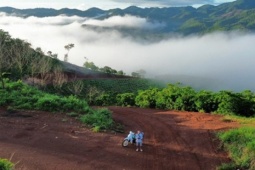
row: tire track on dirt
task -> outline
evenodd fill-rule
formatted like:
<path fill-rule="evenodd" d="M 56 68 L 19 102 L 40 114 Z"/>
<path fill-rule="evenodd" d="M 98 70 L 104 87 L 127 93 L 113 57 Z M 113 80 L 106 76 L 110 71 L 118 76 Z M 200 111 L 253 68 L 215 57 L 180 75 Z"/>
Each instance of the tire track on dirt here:
<path fill-rule="evenodd" d="M 157 116 L 153 115 L 156 120 L 161 123 L 164 124 L 171 129 L 170 134 L 171 132 L 171 136 L 174 136 L 174 140 L 172 137 L 172 142 L 176 142 L 179 147 L 180 147 L 179 149 L 186 152 L 190 155 L 192 156 L 195 161 L 197 166 L 197 168 L 202 170 L 203 169 L 200 162 L 198 157 L 196 153 L 193 152 L 193 148 L 192 147 L 187 140 L 180 135 L 181 134 L 183 133 L 181 129 L 180 129 L 178 124 L 175 120 L 171 120 L 164 118 L 160 117 L 159 115 Z M 169 141 L 169 138 L 163 138 L 163 140 L 159 141 L 159 144 L 160 142 L 163 147 L 168 139 Z M 170 122 L 165 122 L 168 120 Z"/>
<path fill-rule="evenodd" d="M 143 169 L 151 168 L 156 170 L 159 169 L 169 169 L 171 166 L 171 169 L 186 169 L 180 162 L 190 161 L 194 164 L 188 169 L 203 169 L 201 165 L 200 161 L 197 155 L 193 150 L 192 146 L 190 146 L 188 142 L 180 135 L 182 131 L 174 120 L 169 120 L 169 118 L 163 117 L 160 115 L 155 114 L 155 110 L 151 110 L 143 109 L 145 110 L 134 108 L 127 108 L 129 114 L 124 114 L 129 116 L 125 117 L 127 121 L 134 121 L 138 124 L 140 124 L 136 126 L 146 132 L 145 135 L 146 140 L 151 147 L 150 152 L 153 162 L 154 163 L 147 164 L 149 158 L 144 158 L 144 164 L 146 164 Z M 138 119 L 134 119 L 135 116 Z"/>
<path fill-rule="evenodd" d="M 165 123 L 165 121 L 161 119 L 159 119 L 157 115 L 155 115 L 148 110 L 147 113 L 144 113 L 139 110 L 135 109 L 135 110 L 130 111 L 137 115 L 140 114 L 140 117 L 144 117 L 144 121 L 137 121 L 141 124 L 143 124 L 144 129 L 151 134 L 149 140 L 150 145 L 151 144 L 152 148 L 153 164 L 151 165 L 152 169 L 157 170 L 165 169 L 169 169 L 169 167 L 176 167 L 176 169 L 180 169 L 177 167 L 179 167 L 177 159 L 173 159 L 177 156 L 175 156 L 175 152 L 171 151 L 171 148 L 167 148 L 167 144 L 171 143 L 175 143 L 175 145 L 179 145 L 180 149 L 181 147 L 181 143 L 174 133 L 172 132 L 174 132 L 169 124 Z"/>
<path fill-rule="evenodd" d="M 175 121 L 165 122 L 168 120 L 159 116 L 161 115 L 156 115 L 152 113 L 151 114 L 149 109 L 149 113 L 140 113 L 136 111 L 135 114 L 140 114 L 147 118 L 147 119 L 150 118 L 151 119 L 146 121 L 151 122 L 153 122 L 153 129 L 155 130 L 152 130 L 153 134 L 153 138 L 154 148 L 156 151 L 154 156 L 155 160 L 161 160 L 156 162 L 157 167 L 156 165 L 155 169 L 160 169 L 170 162 L 168 160 L 174 159 L 172 158 L 177 156 L 173 155 L 175 154 L 170 154 L 171 152 L 167 153 L 169 149 L 167 146 L 169 145 L 168 143 L 174 144 L 175 146 L 179 148 L 179 150 L 185 151 L 191 155 L 195 161 L 199 169 L 202 169 L 198 158 L 196 154 L 192 152 L 192 148 L 184 138 L 179 135 L 181 133 L 179 128 L 178 130 L 177 128 L 178 126 Z M 174 162 L 179 162 L 177 161 L 172 161 L 172 165 L 174 163 L 174 166 L 179 167 L 179 165 Z M 160 131 L 154 131 L 158 129 L 163 129 Z M 164 162 L 162 158 L 164 158 Z M 157 122 L 156 124 L 154 123 Z"/>
<path fill-rule="evenodd" d="M 141 121 L 139 118 L 136 122 L 141 126 L 140 129 L 141 130 L 145 133 L 145 135 L 146 143 L 144 140 L 144 146 L 147 145 L 147 147 L 145 147 L 145 149 L 143 153 L 143 160 L 142 169 L 145 170 L 151 169 L 156 170 L 160 169 L 158 162 L 159 158 L 158 150 L 156 146 L 157 143 L 155 139 L 155 135 L 153 132 L 152 135 L 147 132 L 152 132 L 152 130 L 147 128 L 148 127 L 148 123 L 151 122 L 152 121 L 145 120 L 145 121 Z M 130 112 L 136 115 L 141 114 L 136 110 L 131 110 Z M 149 153 L 152 153 L 153 158 L 151 159 L 156 160 L 150 162 L 148 156 L 149 158 Z M 146 123 L 144 122 L 148 122 Z M 152 136 L 152 139 L 151 137 Z"/>
<path fill-rule="evenodd" d="M 224 162 L 228 161 L 227 154 L 219 151 L 215 152 L 217 142 L 212 140 L 214 131 L 238 126 L 232 122 L 222 122 L 220 117 L 204 114 L 168 111 L 149 109 L 117 107 L 109 107 L 113 112 L 113 118 L 118 122 L 124 125 L 126 130 L 125 134 L 110 132 L 94 133 L 79 122 L 62 114 L 53 114 L 42 112 L 31 113 L 25 112 L 23 114 L 31 114 L 30 118 L 12 117 L 7 117 L 1 116 L 1 107 L 0 110 L 0 142 L 1 148 L 0 156 L 4 158 L 8 158 L 10 153 L 15 153 L 13 160 L 15 162 L 22 160 L 17 166 L 17 169 L 21 167 L 27 167 L 27 169 L 37 169 L 46 170 L 50 169 L 63 170 L 68 170 L 72 169 L 79 170 L 103 169 L 108 170 L 190 170 L 215 170 L 217 166 Z M 134 144 L 122 148 L 121 143 L 131 129 L 133 131 L 138 129 L 145 132 L 144 148 L 144 152 L 136 152 Z M 29 134 L 29 136 L 24 135 L 23 133 Z M 2 114 L 6 111 L 2 109 Z M 68 121 L 61 121 L 64 119 Z"/>
<path fill-rule="evenodd" d="M 150 161 L 149 158 L 150 155 L 147 153 L 154 153 L 154 149 L 152 145 L 151 147 L 151 142 L 150 142 L 148 137 L 147 135 L 147 131 L 148 131 L 145 127 L 147 126 L 146 123 L 145 123 L 139 119 L 134 122 L 135 121 L 128 121 L 134 119 L 134 115 L 140 114 L 139 113 L 133 110 L 129 110 L 129 113 L 120 113 L 124 115 L 125 115 L 125 120 L 130 123 L 129 124 L 128 128 L 133 131 L 136 132 L 136 130 L 140 130 L 144 132 L 145 132 L 145 140 L 143 144 L 142 161 L 142 165 L 141 169 L 146 170 L 153 168 L 154 170 L 154 166 L 155 165 L 151 164 L 152 163 L 154 163 Z M 119 110 L 115 108 L 114 109 L 110 109 L 112 110 L 118 114 L 120 114 Z M 130 128 L 131 127 L 133 128 Z"/>

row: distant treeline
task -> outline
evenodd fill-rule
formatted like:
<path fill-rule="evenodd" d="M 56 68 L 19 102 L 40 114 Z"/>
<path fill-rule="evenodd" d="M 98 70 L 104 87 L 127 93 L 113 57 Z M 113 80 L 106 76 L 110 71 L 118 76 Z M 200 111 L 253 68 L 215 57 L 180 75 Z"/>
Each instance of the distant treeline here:
<path fill-rule="evenodd" d="M 233 114 L 245 116 L 255 116 L 255 96 L 253 92 L 249 90 L 246 90 L 240 93 L 236 93 L 231 91 L 225 91 L 213 92 L 204 90 L 197 92 L 191 87 L 183 87 L 179 84 L 170 84 L 165 88 L 161 89 L 157 88 L 153 88 L 146 90 L 140 90 L 136 96 L 134 93 L 126 93 L 118 95 L 117 100 L 118 105 L 127 106 L 137 106 L 145 108 L 155 108 L 160 109 L 175 110 L 190 111 L 211 113 L 228 114 Z"/>
<path fill-rule="evenodd" d="M 214 92 L 205 90 L 197 91 L 188 86 L 183 86 L 180 84 L 168 84 L 167 87 L 162 88 L 162 84 L 144 79 L 132 79 L 114 80 L 108 79 L 110 80 L 81 80 L 74 82 L 69 82 L 64 84 L 61 89 L 57 90 L 52 86 L 47 88 L 49 91 L 54 92 L 62 93 L 62 95 L 71 94 L 75 94 L 81 98 L 85 98 L 90 105 L 106 106 L 111 105 L 128 106 L 132 106 L 146 108 L 152 108 L 170 110 L 192 111 L 210 113 L 229 114 L 233 114 L 250 117 L 255 116 L 255 95 L 252 91 L 248 90 L 241 92 L 236 92 L 224 90 L 225 91 Z M 75 93 L 73 89 L 81 89 Z"/>

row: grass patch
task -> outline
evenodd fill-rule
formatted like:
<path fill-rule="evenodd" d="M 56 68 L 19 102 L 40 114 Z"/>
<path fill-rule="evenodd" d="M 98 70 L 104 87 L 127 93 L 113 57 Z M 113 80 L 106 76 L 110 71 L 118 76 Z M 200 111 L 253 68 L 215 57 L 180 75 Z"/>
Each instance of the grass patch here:
<path fill-rule="evenodd" d="M 0 157 L 0 170 L 13 170 L 14 164 L 8 160 L 6 159 L 1 159 Z"/>
<path fill-rule="evenodd" d="M 228 151 L 229 155 L 233 162 L 230 164 L 224 164 L 219 168 L 223 169 L 225 166 L 225 169 L 230 169 L 234 167 L 236 168 L 247 169 L 255 169 L 255 127 L 249 127 L 245 126 L 240 128 L 234 129 L 224 132 L 222 132 L 218 133 L 218 136 L 221 141 L 224 148 Z"/>
<path fill-rule="evenodd" d="M 251 117 L 253 118 L 249 117 L 250 118 L 246 117 L 234 115 L 225 115 L 222 120 L 222 121 L 227 122 L 238 122 L 243 126 L 251 126 L 255 127 L 255 117 Z"/>

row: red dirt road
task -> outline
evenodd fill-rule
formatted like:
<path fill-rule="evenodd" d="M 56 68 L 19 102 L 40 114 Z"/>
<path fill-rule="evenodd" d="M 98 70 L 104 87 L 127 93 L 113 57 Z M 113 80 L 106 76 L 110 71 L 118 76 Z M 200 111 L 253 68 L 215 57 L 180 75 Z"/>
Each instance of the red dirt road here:
<path fill-rule="evenodd" d="M 166 111 L 134 108 L 108 107 L 112 111 L 115 120 L 124 124 L 126 132 L 125 134 L 105 133 L 93 133 L 84 127 L 78 122 L 72 118 L 57 114 L 53 114 L 38 112 L 21 112 L 9 114 L 4 109 L 0 109 L 0 157 L 9 159 L 16 164 L 16 170 L 88 170 L 92 169 L 117 170 L 213 170 L 223 162 L 228 162 L 227 154 L 218 149 L 218 143 L 214 136 L 215 131 L 236 127 L 239 125 L 234 122 L 223 122 L 220 116 L 198 113 Z M 133 144 L 125 148 L 121 146 L 122 141 L 126 136 L 130 130 L 135 131 L 139 129 L 145 133 L 144 148 L 144 152 L 136 152 Z"/>

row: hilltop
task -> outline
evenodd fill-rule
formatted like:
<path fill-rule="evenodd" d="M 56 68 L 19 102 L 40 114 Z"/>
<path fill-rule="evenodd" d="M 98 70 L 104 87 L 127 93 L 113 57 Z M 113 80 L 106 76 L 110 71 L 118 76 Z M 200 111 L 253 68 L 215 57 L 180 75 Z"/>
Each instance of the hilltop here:
<path fill-rule="evenodd" d="M 205 5 L 198 8 L 189 7 L 151 8 L 140 8 L 135 6 L 131 6 L 125 9 L 115 8 L 117 9 L 104 10 L 97 8 L 93 8 L 83 11 L 76 9 L 72 9 L 64 8 L 59 10 L 43 8 L 27 9 L 17 9 L 10 7 L 1 7 L 0 12 L 4 12 L 10 15 L 14 15 L 22 17 L 28 17 L 32 16 L 41 17 L 46 17 L 62 15 L 71 16 L 76 16 L 96 19 L 99 20 L 103 20 L 115 16 L 122 16 L 129 15 L 141 18 L 146 18 L 150 22 L 156 24 L 161 24 L 161 26 L 148 30 L 147 33 L 157 36 L 160 36 L 157 34 L 170 34 L 177 33 L 186 35 L 193 34 L 202 34 L 215 31 L 230 31 L 232 30 L 255 31 L 255 1 L 251 0 L 238 0 L 236 1 L 222 4 L 218 6 L 209 5 Z M 117 27 L 114 27 L 110 29 L 116 29 L 126 34 L 137 35 L 144 36 L 144 31 L 139 29 L 129 29 Z M 85 25 L 83 26 L 95 29 L 99 26 L 89 25 Z M 109 29 L 107 28 L 100 28 L 101 29 Z"/>

